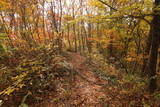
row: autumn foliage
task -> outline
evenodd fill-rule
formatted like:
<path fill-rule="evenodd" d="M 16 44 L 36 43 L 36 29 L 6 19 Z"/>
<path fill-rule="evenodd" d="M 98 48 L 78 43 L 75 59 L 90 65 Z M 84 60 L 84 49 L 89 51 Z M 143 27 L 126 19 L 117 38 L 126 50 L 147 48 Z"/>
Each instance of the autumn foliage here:
<path fill-rule="evenodd" d="M 77 81 L 84 85 L 84 79 L 79 79 L 85 77 L 79 75 L 87 75 L 90 80 L 95 79 L 96 83 L 101 87 L 99 91 L 102 89 L 107 90 L 113 90 L 113 92 L 106 91 L 103 93 L 98 93 L 103 96 L 97 100 L 92 100 L 98 105 L 90 105 L 93 106 L 112 106 L 120 104 L 120 106 L 142 106 L 146 107 L 155 106 L 159 106 L 159 86 L 160 52 L 160 20 L 159 10 L 160 0 L 151 1 L 153 0 L 0 0 L 0 107 L 4 102 L 4 106 L 8 104 L 13 104 L 13 106 L 20 106 L 24 107 L 28 106 L 27 103 L 32 106 L 38 101 L 45 103 L 50 93 L 55 99 L 53 104 L 58 106 L 63 105 L 70 104 L 69 106 L 80 106 L 84 104 L 90 106 L 88 101 L 90 97 L 86 97 L 86 103 L 81 94 L 79 99 L 76 99 L 73 105 L 68 97 L 73 96 L 73 99 L 78 93 L 78 92 L 71 95 Z M 87 86 L 91 89 L 97 88 L 97 86 L 86 85 L 85 90 Z M 108 82 L 106 86 L 100 86 L 99 81 L 102 83 Z M 15 103 L 10 100 L 19 97 Z M 72 71 L 78 71 L 81 73 L 77 73 L 72 74 Z M 85 73 L 84 70 L 89 71 L 89 74 Z M 47 94 L 38 95 L 44 92 Z M 92 90 L 94 96 L 96 92 Z M 59 89 L 64 89 L 62 92 L 62 90 L 58 92 Z M 56 93 L 57 97 L 52 95 Z M 105 96 L 107 95 L 112 95 L 109 97 Z M 75 83 L 72 79 L 75 78 Z M 33 102 L 29 99 L 34 99 Z M 94 78 L 93 75 L 97 75 Z M 69 84 L 66 87 L 65 84 Z M 64 93 L 61 96 L 60 93 Z M 126 101 L 120 99 L 126 99 Z M 80 64 L 81 60 L 83 63 Z"/>

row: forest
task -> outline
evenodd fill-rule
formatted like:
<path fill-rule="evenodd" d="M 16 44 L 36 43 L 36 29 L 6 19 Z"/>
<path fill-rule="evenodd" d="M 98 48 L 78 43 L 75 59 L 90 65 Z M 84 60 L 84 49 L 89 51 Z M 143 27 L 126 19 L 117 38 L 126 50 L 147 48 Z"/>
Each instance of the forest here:
<path fill-rule="evenodd" d="M 0 0 L 0 107 L 160 107 L 160 0 Z"/>

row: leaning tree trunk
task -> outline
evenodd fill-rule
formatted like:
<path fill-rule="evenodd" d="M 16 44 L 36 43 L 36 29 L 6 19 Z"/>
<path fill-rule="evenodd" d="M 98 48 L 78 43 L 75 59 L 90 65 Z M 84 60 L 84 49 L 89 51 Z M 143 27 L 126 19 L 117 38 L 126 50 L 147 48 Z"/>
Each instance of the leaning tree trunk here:
<path fill-rule="evenodd" d="M 159 12 L 160 12 L 159 6 L 160 4 L 160 0 L 155 0 L 155 5 L 153 13 L 154 13 L 153 15 L 152 26 L 151 24 L 152 30 L 152 44 L 149 60 L 149 66 L 148 64 L 149 70 L 149 78 L 150 76 L 149 80 L 150 78 L 149 85 L 149 90 L 152 94 L 156 89 L 157 88 L 156 77 L 156 70 L 158 55 L 158 50 L 160 42 L 160 16 Z"/>

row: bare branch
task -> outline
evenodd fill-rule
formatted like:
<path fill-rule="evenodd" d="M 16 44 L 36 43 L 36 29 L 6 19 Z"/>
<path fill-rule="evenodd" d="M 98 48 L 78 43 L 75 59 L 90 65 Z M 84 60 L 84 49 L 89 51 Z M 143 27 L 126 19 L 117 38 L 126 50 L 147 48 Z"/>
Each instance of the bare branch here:
<path fill-rule="evenodd" d="M 101 0 L 98 0 L 98 1 L 107 6 L 113 10 L 118 11 L 117 9 L 111 6 L 105 2 Z"/>

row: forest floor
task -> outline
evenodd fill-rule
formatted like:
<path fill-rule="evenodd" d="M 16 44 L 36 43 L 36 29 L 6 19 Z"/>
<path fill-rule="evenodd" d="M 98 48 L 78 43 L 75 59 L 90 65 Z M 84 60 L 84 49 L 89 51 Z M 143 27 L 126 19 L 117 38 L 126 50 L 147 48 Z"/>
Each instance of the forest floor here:
<path fill-rule="evenodd" d="M 82 56 L 78 53 L 70 53 L 69 58 L 69 64 L 70 62 L 73 66 L 73 70 L 74 69 L 81 75 L 76 75 L 74 78 L 71 89 L 71 93 L 67 101 L 64 105 L 61 106 L 68 107 L 88 107 L 101 107 L 101 105 L 100 101 L 105 97 L 105 93 L 101 90 L 103 90 L 103 87 L 100 85 L 96 85 L 99 84 L 103 84 L 107 82 L 99 78 L 86 63 L 87 59 L 83 56 Z M 42 103 L 41 103 L 36 106 L 47 107 L 58 107 L 61 105 L 53 103 L 52 99 L 53 100 L 55 96 L 53 94 L 53 98 L 50 98 L 49 102 L 48 100 L 47 100 Z"/>
<path fill-rule="evenodd" d="M 109 86 L 109 82 L 109 81 L 103 79 L 98 76 L 93 70 L 94 67 L 87 64 L 87 60 L 86 57 L 79 55 L 81 54 L 75 53 L 70 53 L 69 58 L 70 56 L 69 61 L 77 71 L 80 75 L 76 75 L 74 78 L 70 91 L 70 93 L 67 99 L 66 98 L 62 100 L 63 104 L 55 103 L 53 100 L 55 96 L 56 95 L 51 96 L 50 99 L 51 100 L 47 100 L 42 103 L 38 104 L 38 106 L 36 107 L 123 107 L 133 106 L 136 107 L 143 107 L 142 104 L 142 100 L 147 99 L 147 95 L 146 97 L 141 94 L 137 95 L 139 94 L 132 93 L 132 94 L 122 90 L 123 89 L 118 88 L 118 86 Z M 111 68 L 110 70 L 116 70 L 115 68 Z M 107 85 L 108 83 L 108 86 L 105 85 Z"/>
<path fill-rule="evenodd" d="M 99 105 L 100 107 L 100 100 L 106 95 L 104 94 L 106 93 L 102 92 L 103 88 L 102 86 L 96 84 L 103 84 L 107 81 L 104 81 L 97 76 L 88 65 L 85 64 L 86 60 L 86 58 L 75 53 L 72 53 L 71 55 L 71 59 L 70 61 L 73 65 L 75 70 L 76 68 L 81 74 L 82 75 L 85 77 L 83 78 L 78 75 L 76 75 L 75 80 L 75 84 L 72 90 L 73 90 L 72 96 L 71 97 L 73 100 L 73 104 L 76 105 L 83 106 L 85 107 L 86 105 L 91 106 L 97 106 Z M 85 79 L 86 77 L 86 81 Z"/>
<path fill-rule="evenodd" d="M 82 56 L 79 53 L 67 52 L 60 55 L 54 55 L 47 64 L 45 68 L 50 68 L 50 70 L 46 69 L 43 71 L 39 70 L 39 69 L 24 78 L 30 78 L 30 75 L 32 75 L 32 81 L 35 81 L 34 85 L 31 85 L 24 81 L 26 87 L 16 91 L 10 96 L 6 100 L 2 107 L 17 107 L 17 105 L 21 105 L 20 107 L 79 107 L 151 107 L 148 105 L 153 105 L 153 107 L 157 107 L 159 100 L 155 100 L 152 96 L 143 89 L 143 82 L 138 82 L 140 81 L 136 77 L 132 75 L 128 75 L 119 69 L 113 64 L 109 64 L 105 62 L 89 57 Z M 23 62 L 18 64 L 22 65 L 26 64 L 27 70 L 32 70 L 32 68 L 41 67 L 39 63 L 38 56 L 35 61 Z M 24 94 L 28 94 L 29 91 L 31 91 L 28 97 Z M 40 58 L 44 55 L 47 56 L 45 52 Z M 21 104 L 26 104 L 29 106 L 25 106 Z M 49 78 L 50 74 L 53 78 Z M 28 91 L 28 87 L 31 89 Z M 2 96 L 1 99 L 5 97 Z M 26 99 L 23 101 L 24 97 Z M 40 79 L 39 77 L 40 74 Z"/>

